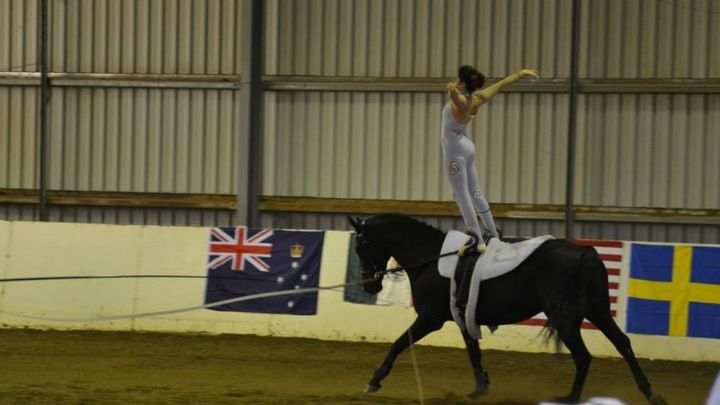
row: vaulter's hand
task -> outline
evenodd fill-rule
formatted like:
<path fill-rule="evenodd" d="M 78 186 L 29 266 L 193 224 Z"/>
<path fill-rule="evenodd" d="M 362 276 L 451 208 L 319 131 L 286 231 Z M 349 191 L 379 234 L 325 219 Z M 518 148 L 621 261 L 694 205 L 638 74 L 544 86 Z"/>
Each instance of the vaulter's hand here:
<path fill-rule="evenodd" d="M 517 72 L 521 78 L 529 78 L 540 79 L 539 74 L 537 70 L 535 69 L 523 69 Z"/>

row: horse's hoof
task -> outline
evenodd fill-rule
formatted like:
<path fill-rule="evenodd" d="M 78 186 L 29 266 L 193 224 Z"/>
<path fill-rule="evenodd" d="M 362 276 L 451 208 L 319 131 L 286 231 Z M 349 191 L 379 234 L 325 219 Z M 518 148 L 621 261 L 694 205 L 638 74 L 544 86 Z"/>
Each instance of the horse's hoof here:
<path fill-rule="evenodd" d="M 474 369 L 475 383 L 475 391 L 467 395 L 466 394 L 466 399 L 471 400 L 483 397 L 489 392 L 489 380 L 488 373 L 483 371 L 482 369 Z"/>
<path fill-rule="evenodd" d="M 668 405 L 667 401 L 660 395 L 655 393 L 653 393 L 648 400 L 651 405 Z"/>
<path fill-rule="evenodd" d="M 579 402 L 579 397 L 577 397 L 570 395 L 566 395 L 568 396 L 562 396 L 554 398 L 556 402 L 564 404 L 575 404 Z"/>
<path fill-rule="evenodd" d="M 376 392 L 379 391 L 381 387 L 379 386 L 375 386 L 368 384 L 365 389 L 364 392 L 366 394 L 371 394 Z"/>
<path fill-rule="evenodd" d="M 490 390 L 486 387 L 483 389 L 477 389 L 473 392 L 467 395 L 466 394 L 466 399 L 469 400 L 475 400 L 483 397 L 487 395 L 489 391 Z"/>

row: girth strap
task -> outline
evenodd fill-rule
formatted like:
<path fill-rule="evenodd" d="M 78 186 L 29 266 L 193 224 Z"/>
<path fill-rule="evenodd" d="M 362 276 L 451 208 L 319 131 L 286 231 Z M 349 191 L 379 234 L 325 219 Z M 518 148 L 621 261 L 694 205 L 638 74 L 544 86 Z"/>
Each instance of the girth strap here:
<path fill-rule="evenodd" d="M 464 309 L 466 308 L 468 299 L 472 276 L 477 261 L 481 255 L 476 249 L 468 249 L 466 254 L 459 258 L 458 264 L 454 276 L 455 282 L 457 286 L 455 304 L 460 309 L 462 317 L 464 317 Z"/>

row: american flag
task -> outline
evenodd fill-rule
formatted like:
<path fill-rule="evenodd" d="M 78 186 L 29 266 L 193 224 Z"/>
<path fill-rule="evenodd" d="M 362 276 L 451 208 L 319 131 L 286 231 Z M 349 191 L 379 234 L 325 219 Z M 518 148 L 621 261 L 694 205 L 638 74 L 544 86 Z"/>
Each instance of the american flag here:
<path fill-rule="evenodd" d="M 271 258 L 272 244 L 264 242 L 273 235 L 272 229 L 263 229 L 251 231 L 244 227 L 238 227 L 234 228 L 211 228 L 210 232 L 211 236 L 209 247 L 209 256 L 208 269 L 214 270 L 220 267 L 226 263 L 231 261 L 231 269 L 235 271 L 244 271 L 246 263 L 258 271 L 267 272 L 271 269 L 266 259 Z"/>
<path fill-rule="evenodd" d="M 610 308 L 613 318 L 616 318 L 617 309 L 618 291 L 620 280 L 620 271 L 622 263 L 623 247 L 623 242 L 619 241 L 593 240 L 585 239 L 575 239 L 571 241 L 577 245 L 594 247 L 607 269 L 608 275 L 610 302 Z M 540 313 L 534 317 L 520 323 L 523 325 L 531 325 L 544 326 L 547 320 L 544 313 Z M 594 325 L 585 319 L 581 326 L 587 329 L 597 329 Z"/>

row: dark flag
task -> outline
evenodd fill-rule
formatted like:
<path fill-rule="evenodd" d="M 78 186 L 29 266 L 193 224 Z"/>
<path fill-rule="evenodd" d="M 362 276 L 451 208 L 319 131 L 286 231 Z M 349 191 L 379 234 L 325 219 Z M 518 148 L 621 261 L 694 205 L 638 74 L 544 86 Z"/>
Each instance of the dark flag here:
<path fill-rule="evenodd" d="M 280 231 L 269 229 L 250 229 L 243 227 L 235 228 L 211 228 L 210 233 L 207 268 L 208 276 L 205 299 L 206 304 L 234 298 L 269 292 L 314 287 L 318 287 L 324 232 Z M 318 292 L 277 296 L 232 303 L 210 308 L 214 310 L 302 315 L 312 315 L 317 313 Z"/>

